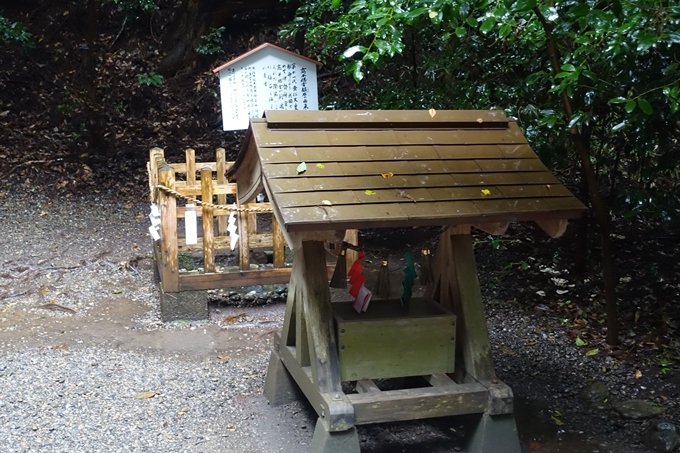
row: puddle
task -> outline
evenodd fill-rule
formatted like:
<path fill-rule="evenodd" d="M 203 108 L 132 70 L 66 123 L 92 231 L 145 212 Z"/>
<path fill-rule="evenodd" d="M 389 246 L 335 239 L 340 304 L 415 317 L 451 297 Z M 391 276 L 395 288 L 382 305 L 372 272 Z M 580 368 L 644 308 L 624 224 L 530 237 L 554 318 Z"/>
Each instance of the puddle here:
<path fill-rule="evenodd" d="M 514 404 L 515 417 L 519 435 L 522 442 L 529 447 L 529 451 L 537 451 L 543 453 L 581 453 L 606 452 L 602 448 L 590 443 L 583 434 L 568 432 L 565 425 L 560 414 L 543 402 L 533 401 L 515 397 Z M 559 426 L 560 422 L 564 424 Z"/>
<path fill-rule="evenodd" d="M 273 330 L 281 328 L 272 309 L 259 316 L 252 314 L 252 309 L 247 310 L 255 322 L 223 327 L 214 323 L 195 323 L 168 329 L 146 330 L 143 325 L 134 321 L 148 313 L 148 306 L 140 301 L 120 299 L 98 301 L 96 312 L 79 312 L 75 315 L 55 314 L 38 309 L 6 306 L 0 310 L 0 348 L 7 352 L 25 348 L 56 347 L 102 346 L 126 350 L 145 350 L 168 354 L 190 354 L 197 357 L 211 356 L 216 354 L 236 357 L 270 349 Z M 262 318 L 272 321 L 267 323 L 256 322 Z"/>

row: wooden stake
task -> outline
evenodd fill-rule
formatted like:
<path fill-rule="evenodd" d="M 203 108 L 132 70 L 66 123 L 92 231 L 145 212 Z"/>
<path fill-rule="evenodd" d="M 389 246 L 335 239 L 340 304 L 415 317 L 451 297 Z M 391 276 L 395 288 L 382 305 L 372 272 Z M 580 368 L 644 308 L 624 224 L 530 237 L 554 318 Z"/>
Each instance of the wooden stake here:
<path fill-rule="evenodd" d="M 195 149 L 188 149 L 185 151 L 186 159 L 186 176 L 187 186 L 196 186 L 196 177 L 195 154 Z"/>
<path fill-rule="evenodd" d="M 177 237 L 176 200 L 174 196 L 163 191 L 159 191 L 159 204 L 161 216 L 161 279 L 163 292 L 175 292 L 179 291 L 179 279 Z M 174 169 L 168 165 L 164 165 L 159 168 L 159 183 L 171 189 L 174 189 L 175 183 Z"/>
<path fill-rule="evenodd" d="M 203 238 L 204 270 L 206 273 L 211 272 L 215 272 L 214 231 L 213 206 L 202 206 Z M 212 171 L 209 167 L 201 168 L 201 177 L 202 201 L 212 203 L 213 199 L 212 190 Z"/>
<path fill-rule="evenodd" d="M 273 265 L 275 269 L 284 268 L 285 266 L 285 239 L 283 233 L 277 220 L 276 221 L 276 217 L 272 212 L 272 224 L 273 246 Z"/>
<path fill-rule="evenodd" d="M 216 176 L 217 184 L 226 184 L 226 152 L 224 148 L 218 148 L 216 151 Z M 218 216 L 218 236 L 227 236 L 227 216 Z M 217 205 L 226 205 L 227 201 L 227 197 L 226 194 L 217 195 Z"/>
<path fill-rule="evenodd" d="M 244 211 L 240 211 L 237 213 L 238 231 L 239 237 L 238 241 L 239 253 L 239 266 L 241 271 L 250 270 L 250 253 L 248 227 L 248 214 Z"/>

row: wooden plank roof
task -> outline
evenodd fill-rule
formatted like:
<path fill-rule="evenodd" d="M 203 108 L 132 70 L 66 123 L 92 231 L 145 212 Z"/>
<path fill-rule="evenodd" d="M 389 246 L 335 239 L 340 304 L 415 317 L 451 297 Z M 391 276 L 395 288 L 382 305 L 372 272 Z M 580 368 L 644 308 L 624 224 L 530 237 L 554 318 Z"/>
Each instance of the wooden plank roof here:
<path fill-rule="evenodd" d="M 290 232 L 385 227 L 492 223 L 496 222 L 561 220 L 578 217 L 586 209 L 539 160 L 514 120 L 507 118 L 502 111 L 438 111 L 432 117 L 428 111 L 267 111 L 263 119 L 251 120 L 244 147 L 229 175 L 230 179 L 238 184 L 239 202 L 250 201 L 264 186 L 280 223 Z M 304 161 L 307 170 L 299 174 L 297 168 Z"/>

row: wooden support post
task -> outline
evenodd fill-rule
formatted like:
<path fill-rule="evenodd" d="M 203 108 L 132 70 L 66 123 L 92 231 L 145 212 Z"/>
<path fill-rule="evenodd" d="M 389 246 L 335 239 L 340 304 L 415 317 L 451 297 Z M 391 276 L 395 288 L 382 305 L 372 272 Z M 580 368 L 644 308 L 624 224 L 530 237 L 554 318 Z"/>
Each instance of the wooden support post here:
<path fill-rule="evenodd" d="M 214 230 L 213 207 L 204 205 L 202 208 L 203 238 L 204 272 L 215 272 Z M 209 167 L 201 168 L 201 178 L 202 202 L 212 203 L 213 199 L 212 182 L 212 171 Z"/>
<path fill-rule="evenodd" d="M 226 152 L 224 148 L 218 148 L 216 151 L 216 178 L 217 184 L 226 184 Z M 223 216 L 218 216 L 218 236 L 227 236 L 227 216 L 221 215 Z M 227 201 L 227 197 L 226 194 L 219 194 L 217 197 L 217 205 L 226 205 Z"/>
<path fill-rule="evenodd" d="M 356 229 L 346 230 L 345 234 L 344 241 L 353 245 L 358 245 L 359 241 L 359 230 Z M 348 272 L 354 262 L 358 259 L 359 254 L 356 250 L 346 249 L 346 261 L 347 267 Z"/>
<path fill-rule="evenodd" d="M 285 268 L 285 239 L 283 233 L 275 215 L 272 212 L 272 224 L 273 246 L 273 267 L 276 269 Z"/>
<path fill-rule="evenodd" d="M 484 382 L 496 379 L 483 306 L 472 245 L 472 239 L 469 233 L 469 227 L 455 226 L 444 231 L 440 239 L 433 269 L 436 281 L 430 288 L 429 295 L 457 314 L 457 342 L 462 353 L 465 371 L 476 380 Z"/>
<path fill-rule="evenodd" d="M 353 409 L 341 387 L 337 343 L 333 329 L 333 322 L 327 271 L 325 261 L 325 250 L 323 241 L 311 240 L 303 240 L 300 248 L 296 250 L 288 296 L 283 332 L 281 337 L 276 336 L 274 346 L 289 371 L 321 418 L 326 424 L 327 432 L 343 432 L 354 429 Z M 275 388 L 273 384 L 265 387 Z"/>
<path fill-rule="evenodd" d="M 185 151 L 186 159 L 186 178 L 187 186 L 196 186 L 196 177 L 195 154 L 195 149 L 188 149 Z"/>
<path fill-rule="evenodd" d="M 301 259 L 296 258 L 291 279 L 302 280 L 302 304 L 306 319 L 307 333 L 310 343 L 313 379 L 321 393 L 338 392 L 342 393 L 336 340 L 332 330 L 333 322 L 324 245 L 322 241 L 302 241 L 302 250 L 297 251 Z"/>
<path fill-rule="evenodd" d="M 163 292 L 175 292 L 179 291 L 179 279 L 177 237 L 176 200 L 174 196 L 163 191 L 159 191 L 159 204 L 161 216 L 161 268 L 160 272 Z M 176 182 L 173 168 L 167 165 L 164 165 L 159 168 L 159 183 L 173 190 Z"/>

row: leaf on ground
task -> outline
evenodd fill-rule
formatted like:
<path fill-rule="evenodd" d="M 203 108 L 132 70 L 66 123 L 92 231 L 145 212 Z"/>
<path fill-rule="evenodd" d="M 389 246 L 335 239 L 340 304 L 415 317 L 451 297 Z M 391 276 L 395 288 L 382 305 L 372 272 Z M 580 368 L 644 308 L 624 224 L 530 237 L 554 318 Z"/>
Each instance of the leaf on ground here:
<path fill-rule="evenodd" d="M 582 339 L 579 337 L 578 336 L 575 340 L 575 344 L 580 347 L 588 345 L 587 344 L 587 342 Z"/>
<path fill-rule="evenodd" d="M 586 352 L 585 356 L 594 356 L 598 354 L 599 353 L 599 349 L 595 348 L 597 349 L 592 349 Z"/>
<path fill-rule="evenodd" d="M 642 372 L 640 370 L 636 370 L 635 374 L 635 378 L 638 379 L 640 379 L 642 376 Z"/>
<path fill-rule="evenodd" d="M 154 391 L 145 391 L 147 392 L 142 392 L 135 395 L 133 398 L 138 399 L 149 399 L 155 397 L 155 396 L 160 394 L 160 392 Z"/>
<path fill-rule="evenodd" d="M 538 442 L 531 442 L 529 445 L 529 447 L 530 449 L 536 451 L 534 450 L 539 450 L 542 448 L 542 444 Z"/>
<path fill-rule="evenodd" d="M 231 357 L 227 355 L 219 355 L 217 356 L 218 360 L 223 361 L 221 362 L 227 361 L 231 359 Z"/>
<path fill-rule="evenodd" d="M 246 316 L 246 312 L 235 315 L 230 315 L 223 318 L 221 322 L 224 324 L 232 324 L 237 322 Z"/>

